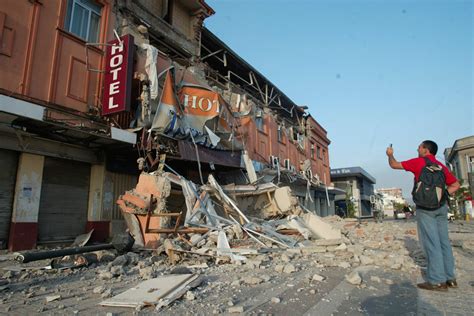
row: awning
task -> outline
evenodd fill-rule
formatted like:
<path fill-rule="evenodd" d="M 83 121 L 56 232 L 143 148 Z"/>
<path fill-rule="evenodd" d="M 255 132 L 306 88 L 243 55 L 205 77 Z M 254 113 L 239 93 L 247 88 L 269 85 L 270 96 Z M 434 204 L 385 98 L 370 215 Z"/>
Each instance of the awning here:
<path fill-rule="evenodd" d="M 202 163 L 212 163 L 218 165 L 239 168 L 241 168 L 241 151 L 230 151 L 211 149 L 201 146 L 197 145 L 198 149 L 199 157 L 199 161 Z M 181 157 L 176 157 L 179 159 L 193 161 L 197 161 L 196 153 L 195 149 L 195 145 L 191 142 L 180 140 L 178 142 L 179 150 Z"/>

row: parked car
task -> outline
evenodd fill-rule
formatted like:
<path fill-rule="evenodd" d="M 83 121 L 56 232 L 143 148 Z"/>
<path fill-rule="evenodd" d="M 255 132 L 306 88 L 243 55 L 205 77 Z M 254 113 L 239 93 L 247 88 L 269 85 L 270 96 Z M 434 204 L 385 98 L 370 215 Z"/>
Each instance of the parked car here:
<path fill-rule="evenodd" d="M 406 219 L 406 215 L 404 211 L 400 210 L 394 210 L 394 217 L 395 221 L 397 219 Z"/>

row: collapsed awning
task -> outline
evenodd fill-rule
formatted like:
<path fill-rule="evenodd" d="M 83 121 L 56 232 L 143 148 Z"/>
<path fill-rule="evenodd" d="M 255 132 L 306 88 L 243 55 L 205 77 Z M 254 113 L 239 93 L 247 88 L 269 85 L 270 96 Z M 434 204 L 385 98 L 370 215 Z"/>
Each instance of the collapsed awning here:
<path fill-rule="evenodd" d="M 212 163 L 218 165 L 240 168 L 241 166 L 241 151 L 229 151 L 212 149 L 197 145 L 197 149 L 198 147 L 199 161 L 202 163 Z M 178 142 L 180 157 L 174 157 L 174 158 L 191 161 L 197 161 L 196 153 L 194 143 L 182 140 L 179 140 Z"/>

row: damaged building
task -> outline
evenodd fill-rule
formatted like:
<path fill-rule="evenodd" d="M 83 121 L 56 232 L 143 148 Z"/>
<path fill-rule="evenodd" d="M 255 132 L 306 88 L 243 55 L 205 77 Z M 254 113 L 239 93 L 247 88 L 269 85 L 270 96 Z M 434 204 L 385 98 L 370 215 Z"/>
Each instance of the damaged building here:
<path fill-rule="evenodd" d="M 205 27 L 202 22 L 215 12 L 203 1 L 90 0 L 22 1 L 6 0 L 0 9 L 0 159 L 6 171 L 0 175 L 0 243 L 11 250 L 32 249 L 36 244 L 72 240 L 75 236 L 94 229 L 92 240 L 102 241 L 126 227 L 122 212 L 132 201 L 142 203 L 126 191 L 138 190 L 139 177 L 152 173 L 167 174 L 159 192 L 154 193 L 142 210 L 145 216 L 151 206 L 156 207 L 158 195 L 166 192 L 168 212 L 178 214 L 192 206 L 182 192 L 195 190 L 191 185 L 205 186 L 214 178 L 216 184 L 242 205 L 252 205 L 253 211 L 278 212 L 284 207 L 270 206 L 278 200 L 277 189 L 290 190 L 298 205 L 320 216 L 333 215 L 335 190 L 330 189 L 329 139 L 326 131 L 304 106 L 299 106 Z M 267 197 L 251 197 L 250 190 Z M 178 218 L 169 218 L 174 224 Z"/>

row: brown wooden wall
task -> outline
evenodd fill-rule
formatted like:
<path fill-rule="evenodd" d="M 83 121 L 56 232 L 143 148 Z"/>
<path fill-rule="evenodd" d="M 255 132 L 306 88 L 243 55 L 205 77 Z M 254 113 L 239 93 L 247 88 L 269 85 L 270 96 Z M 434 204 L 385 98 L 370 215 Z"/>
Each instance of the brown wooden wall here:
<path fill-rule="evenodd" d="M 308 123 L 310 131 L 305 139 L 305 148 L 303 152 L 297 147 L 296 143 L 291 141 L 290 136 L 283 133 L 282 142 L 278 141 L 278 125 L 277 120 L 268 113 L 264 115 L 264 126 L 263 131 L 258 130 L 254 120 L 250 119 L 243 120 L 240 132 L 245 143 L 245 146 L 249 153 L 251 159 L 262 162 L 269 163 L 269 159 L 270 155 L 279 157 L 281 166 L 284 166 L 284 160 L 289 158 L 291 164 L 295 166 L 298 172 L 300 169 L 300 163 L 307 159 L 311 160 L 311 169 L 314 175 L 318 174 L 320 181 L 330 184 L 330 170 L 328 149 L 329 141 L 326 136 L 327 132 L 311 117 L 308 119 Z M 320 146 L 321 150 L 321 158 L 316 157 L 316 146 Z M 315 154 L 311 158 L 311 143 L 315 144 Z"/>
<path fill-rule="evenodd" d="M 0 8 L 0 88 L 5 90 L 69 108 L 78 111 L 88 111 L 88 105 L 99 106 L 100 86 L 101 75 L 96 72 L 87 71 L 86 60 L 85 41 L 73 34 L 66 31 L 64 27 L 66 11 L 66 0 L 29 1 L 23 0 L 2 0 Z M 99 42 L 105 42 L 112 39 L 113 19 L 110 15 L 111 1 L 107 0 L 96 0 L 102 6 Z M 103 48 L 90 48 L 89 53 L 89 68 L 102 69 L 103 58 Z"/>

